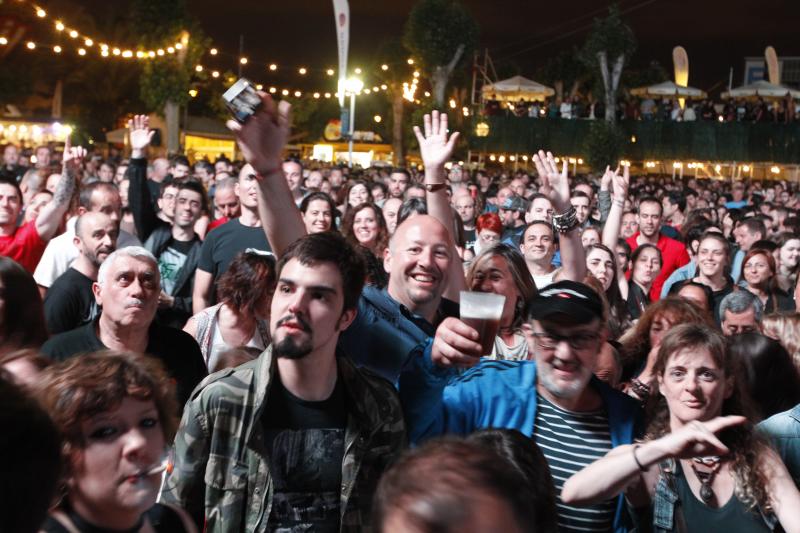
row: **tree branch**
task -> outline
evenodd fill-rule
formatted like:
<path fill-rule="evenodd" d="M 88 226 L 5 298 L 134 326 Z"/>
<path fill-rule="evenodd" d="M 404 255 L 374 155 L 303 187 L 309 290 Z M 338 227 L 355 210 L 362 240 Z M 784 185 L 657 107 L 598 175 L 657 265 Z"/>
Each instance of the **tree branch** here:
<path fill-rule="evenodd" d="M 465 44 L 460 44 L 457 49 L 453 57 L 446 67 L 448 78 L 455 68 L 459 61 L 465 49 Z"/>

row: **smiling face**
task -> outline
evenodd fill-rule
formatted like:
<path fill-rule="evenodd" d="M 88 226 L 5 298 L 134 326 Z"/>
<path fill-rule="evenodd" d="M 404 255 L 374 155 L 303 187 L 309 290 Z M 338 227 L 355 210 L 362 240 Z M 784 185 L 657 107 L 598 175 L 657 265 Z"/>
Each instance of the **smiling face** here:
<path fill-rule="evenodd" d="M 355 184 L 350 190 L 348 196 L 348 202 L 351 207 L 355 207 L 365 202 L 369 199 L 369 193 L 366 187 L 362 184 Z"/>
<path fill-rule="evenodd" d="M 614 279 L 614 275 L 615 267 L 614 258 L 604 250 L 597 248 L 592 248 L 588 253 L 586 257 L 586 266 L 589 271 L 596 279 L 602 283 L 604 291 L 608 291 Z"/>
<path fill-rule="evenodd" d="M 367 247 L 371 247 L 375 245 L 379 230 L 379 225 L 376 212 L 370 207 L 359 210 L 353 220 L 353 233 L 360 244 Z"/>
<path fill-rule="evenodd" d="M 202 195 L 195 191 L 188 189 L 180 189 L 176 196 L 174 224 L 178 227 L 187 229 L 192 227 L 202 214 Z"/>
<path fill-rule="evenodd" d="M 743 275 L 749 286 L 753 287 L 766 288 L 774 273 L 771 268 L 765 254 L 758 254 L 752 255 L 742 267 Z"/>
<path fill-rule="evenodd" d="M 318 199 L 310 202 L 306 210 L 302 215 L 306 229 L 309 234 L 318 233 L 327 231 L 331 228 L 332 220 L 332 215 L 329 203 L 324 200 Z"/>
<path fill-rule="evenodd" d="M 287 161 L 283 163 L 282 168 L 288 185 L 292 193 L 295 194 L 299 192 L 303 180 L 302 167 L 300 164 L 293 161 Z"/>
<path fill-rule="evenodd" d="M 388 292 L 392 297 L 413 312 L 431 306 L 437 306 L 447 283 L 451 257 L 451 242 L 447 230 L 435 219 L 428 215 L 416 215 L 398 227 L 391 244 L 385 255 L 384 264 L 386 271 L 390 273 Z"/>
<path fill-rule="evenodd" d="M 500 327 L 508 327 L 513 323 L 517 302 L 523 298 L 515 283 L 506 259 L 498 255 L 494 255 L 481 261 L 474 268 L 470 290 L 479 292 L 492 293 L 505 296 L 505 301 L 500 323 Z"/>
<path fill-rule="evenodd" d="M 601 326 L 599 319 L 586 324 L 574 326 L 567 326 L 546 321 L 536 321 L 524 327 L 529 346 L 529 350 L 535 357 L 539 392 L 552 401 L 560 399 L 571 399 L 580 395 L 589 383 L 596 365 Z M 559 337 L 570 339 L 580 345 L 580 349 L 575 349 L 570 342 L 562 340 L 555 343 L 554 347 L 535 335 L 553 334 Z"/>
<path fill-rule="evenodd" d="M 709 278 L 714 278 L 723 274 L 727 261 L 726 245 L 715 238 L 707 238 L 700 242 L 698 253 L 698 266 L 701 274 Z"/>
<path fill-rule="evenodd" d="M 791 270 L 796 268 L 800 259 L 800 239 L 790 239 L 780 248 L 779 255 L 780 265 L 787 270 Z"/>
<path fill-rule="evenodd" d="M 131 516 L 136 522 L 140 515 L 155 504 L 161 480 L 160 473 L 152 475 L 139 475 L 159 464 L 166 447 L 163 431 L 155 404 L 152 400 L 143 401 L 130 397 L 125 397 L 117 408 L 94 416 L 80 424 L 85 447 L 72 454 L 71 461 L 71 477 L 68 481 L 68 498 L 73 508 L 82 516 L 119 520 Z"/>
<path fill-rule="evenodd" d="M 553 232 L 551 228 L 544 224 L 532 224 L 526 230 L 520 247 L 526 261 L 534 263 L 546 262 L 550 262 L 555 252 L 555 248 Z"/>
<path fill-rule="evenodd" d="M 671 425 L 674 430 L 692 421 L 707 421 L 721 414 L 724 400 L 731 395 L 733 388 L 733 379 L 727 377 L 706 348 L 699 346 L 681 350 L 669 357 L 663 374 L 658 376 L 659 390 L 666 400 L 670 413 Z"/>

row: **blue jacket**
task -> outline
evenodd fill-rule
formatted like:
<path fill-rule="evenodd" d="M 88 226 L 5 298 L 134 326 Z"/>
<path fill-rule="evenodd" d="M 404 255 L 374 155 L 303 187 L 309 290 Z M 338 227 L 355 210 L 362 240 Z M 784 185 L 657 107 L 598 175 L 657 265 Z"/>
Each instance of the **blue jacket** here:
<path fill-rule="evenodd" d="M 759 424 L 758 429 L 768 436 L 775 445 L 780 456 L 796 484 L 800 487 L 800 403 L 792 409 L 772 416 Z"/>
<path fill-rule="evenodd" d="M 427 342 L 414 352 L 399 380 L 399 389 L 410 441 L 416 443 L 428 438 L 447 433 L 464 435 L 483 428 L 504 428 L 517 430 L 529 437 L 533 436 L 537 405 L 536 384 L 536 364 L 532 361 L 506 361 L 484 360 L 475 367 L 458 376 L 454 371 L 437 367 L 431 361 L 431 342 Z M 641 414 L 638 403 L 593 377 L 591 384 L 599 392 L 608 413 L 612 447 L 633 443 Z M 624 497 L 619 495 L 613 530 L 624 531 L 622 519 L 625 506 Z"/>

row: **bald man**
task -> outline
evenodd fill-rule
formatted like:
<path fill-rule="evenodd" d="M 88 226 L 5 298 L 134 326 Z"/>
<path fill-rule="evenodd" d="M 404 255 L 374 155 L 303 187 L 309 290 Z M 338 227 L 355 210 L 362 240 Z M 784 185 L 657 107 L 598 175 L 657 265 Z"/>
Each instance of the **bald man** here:
<path fill-rule="evenodd" d="M 92 283 L 96 281 L 100 265 L 116 248 L 119 231 L 117 223 L 105 213 L 97 212 L 87 212 L 77 218 L 73 243 L 78 251 L 78 256 L 69 268 L 53 282 L 44 299 L 44 308 L 48 329 L 52 335 L 76 328 L 93 320 L 99 313 L 92 291 Z"/>

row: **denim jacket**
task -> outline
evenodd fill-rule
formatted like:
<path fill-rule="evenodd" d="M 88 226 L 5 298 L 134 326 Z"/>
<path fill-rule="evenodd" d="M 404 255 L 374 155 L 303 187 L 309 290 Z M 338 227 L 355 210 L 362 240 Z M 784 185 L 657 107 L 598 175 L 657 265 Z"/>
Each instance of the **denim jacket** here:
<path fill-rule="evenodd" d="M 652 532 L 657 533 L 682 532 L 686 529 L 682 516 L 677 516 L 675 512 L 676 504 L 679 500 L 676 476 L 674 474 L 676 467 L 675 459 L 670 458 L 660 464 L 661 473 L 656 486 L 653 504 L 653 515 Z M 766 514 L 760 510 L 761 516 L 768 528 L 774 530 L 778 519 L 772 514 Z"/>
<path fill-rule="evenodd" d="M 791 410 L 776 414 L 759 424 L 758 428 L 771 439 L 795 483 L 800 487 L 800 403 Z"/>

